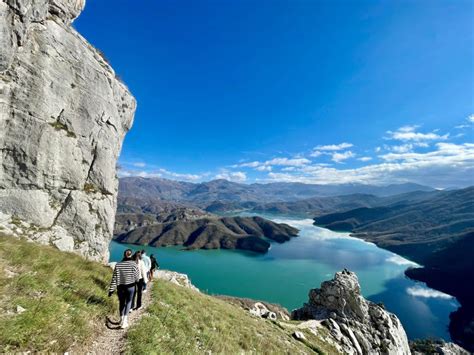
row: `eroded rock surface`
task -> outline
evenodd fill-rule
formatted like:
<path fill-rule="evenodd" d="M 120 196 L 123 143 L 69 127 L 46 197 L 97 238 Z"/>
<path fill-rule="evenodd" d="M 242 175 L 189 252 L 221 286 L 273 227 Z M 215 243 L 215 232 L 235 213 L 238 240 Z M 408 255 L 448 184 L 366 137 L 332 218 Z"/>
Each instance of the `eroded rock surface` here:
<path fill-rule="evenodd" d="M 310 290 L 308 302 L 303 307 L 292 312 L 292 319 L 301 320 L 315 319 L 320 321 L 326 327 L 345 353 L 352 354 L 411 354 L 406 334 L 398 318 L 393 314 L 388 312 L 381 306 L 366 300 L 360 293 L 360 286 L 356 274 L 347 270 L 336 273 L 333 280 L 322 282 L 321 288 Z"/>
<path fill-rule="evenodd" d="M 75 251 L 95 260 L 107 260 L 109 243 L 113 232 L 117 190 L 116 163 L 124 137 L 132 124 L 136 103 L 126 86 L 118 80 L 113 70 L 100 53 L 71 27 L 71 23 L 83 9 L 85 0 L 0 0 L 0 210 L 3 228 L 16 235 L 22 235 L 46 244 L 53 244 L 63 250 Z"/>
<path fill-rule="evenodd" d="M 199 292 L 199 289 L 193 285 L 188 276 L 185 274 L 167 270 L 156 270 L 154 273 L 154 278 L 165 280 L 170 282 L 176 285 L 192 289 L 193 290 Z"/>

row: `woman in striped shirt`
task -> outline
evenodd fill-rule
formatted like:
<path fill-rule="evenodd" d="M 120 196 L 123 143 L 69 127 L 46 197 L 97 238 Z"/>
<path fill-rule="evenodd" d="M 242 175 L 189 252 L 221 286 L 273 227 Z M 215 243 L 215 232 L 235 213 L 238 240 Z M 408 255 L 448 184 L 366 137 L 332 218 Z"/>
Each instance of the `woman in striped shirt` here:
<path fill-rule="evenodd" d="M 116 264 L 113 274 L 109 289 L 109 298 L 116 289 L 119 300 L 119 308 L 121 319 L 120 328 L 128 328 L 128 316 L 131 307 L 136 285 L 140 278 L 140 274 L 138 266 L 132 258 L 132 249 L 127 249 L 124 253 L 124 257 L 122 261 Z"/>

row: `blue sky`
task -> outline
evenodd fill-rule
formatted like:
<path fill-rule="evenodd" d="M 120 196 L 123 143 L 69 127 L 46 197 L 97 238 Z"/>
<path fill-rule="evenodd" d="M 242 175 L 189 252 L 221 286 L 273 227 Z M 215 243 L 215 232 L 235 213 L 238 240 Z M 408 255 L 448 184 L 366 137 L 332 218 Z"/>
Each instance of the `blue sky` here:
<path fill-rule="evenodd" d="M 89 0 L 83 12 L 74 25 L 82 35 L 103 52 L 139 102 L 134 125 L 125 140 L 120 161 L 122 175 L 158 176 L 175 179 L 197 181 L 224 178 L 242 182 L 293 181 L 320 183 L 356 182 L 382 184 L 409 181 L 424 183 L 439 187 L 472 185 L 474 175 L 474 2 L 461 0 L 385 1 L 214 0 L 209 1 L 147 0 Z"/>

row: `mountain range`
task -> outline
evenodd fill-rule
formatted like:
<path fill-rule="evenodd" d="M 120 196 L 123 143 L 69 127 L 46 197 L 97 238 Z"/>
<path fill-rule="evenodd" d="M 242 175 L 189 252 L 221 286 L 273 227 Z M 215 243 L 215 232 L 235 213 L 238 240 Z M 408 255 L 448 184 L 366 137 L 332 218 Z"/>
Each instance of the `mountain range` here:
<path fill-rule="evenodd" d="M 216 209 L 216 205 L 221 210 L 230 210 L 243 206 L 247 208 L 263 203 L 296 201 L 316 197 L 324 197 L 354 194 L 367 194 L 382 197 L 417 191 L 434 191 L 431 187 L 410 183 L 382 186 L 355 184 L 331 185 L 325 185 L 294 183 L 242 184 L 221 179 L 198 183 L 194 183 L 156 178 L 126 177 L 119 180 L 119 202 L 131 198 L 149 201 L 167 201 L 195 206 L 204 209 Z"/>

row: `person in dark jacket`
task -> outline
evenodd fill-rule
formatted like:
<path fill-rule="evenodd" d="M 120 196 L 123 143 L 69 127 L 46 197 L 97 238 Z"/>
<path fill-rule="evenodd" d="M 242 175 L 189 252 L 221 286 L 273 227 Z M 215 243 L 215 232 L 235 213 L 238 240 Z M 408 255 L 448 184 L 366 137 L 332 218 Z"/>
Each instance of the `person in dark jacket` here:
<path fill-rule="evenodd" d="M 120 327 L 123 328 L 128 328 L 128 317 L 131 307 L 136 285 L 139 280 L 140 275 L 138 265 L 132 258 L 132 250 L 130 249 L 125 250 L 123 260 L 117 263 L 115 267 L 109 289 L 109 298 L 116 289 L 119 300 L 119 310 L 121 318 Z"/>
<path fill-rule="evenodd" d="M 157 259 L 155 258 L 153 254 L 151 254 L 150 257 L 151 262 L 150 275 L 150 281 L 153 280 L 153 276 L 154 272 L 159 266 Z"/>

